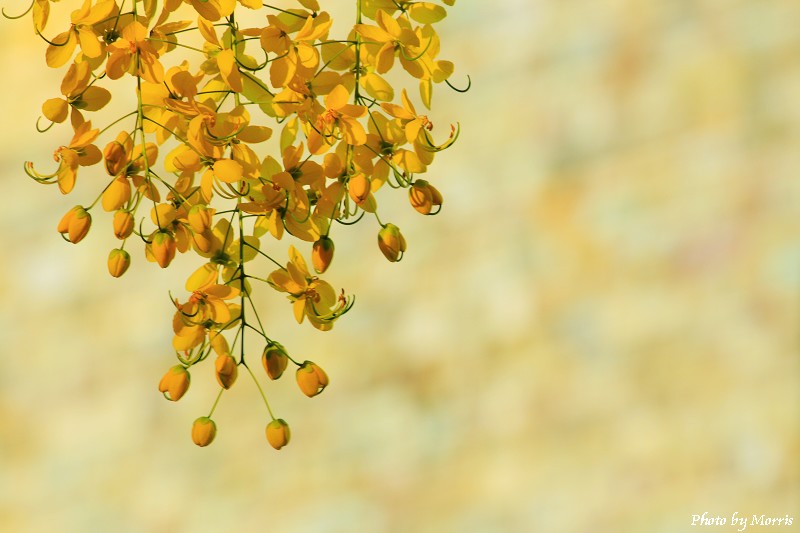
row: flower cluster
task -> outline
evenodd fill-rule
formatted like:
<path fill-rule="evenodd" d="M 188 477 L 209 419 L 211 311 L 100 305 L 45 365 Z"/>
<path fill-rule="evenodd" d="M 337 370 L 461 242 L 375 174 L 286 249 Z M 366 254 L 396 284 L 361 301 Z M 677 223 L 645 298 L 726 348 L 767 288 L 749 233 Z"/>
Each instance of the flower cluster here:
<path fill-rule="evenodd" d="M 55 170 L 48 175 L 25 163 L 25 172 L 39 183 L 56 184 L 63 195 L 74 191 L 79 174 L 103 185 L 93 202 L 70 209 L 57 225 L 64 239 L 77 244 L 88 235 L 95 210 L 107 211 L 118 246 L 108 254 L 109 274 L 120 278 L 131 265 L 131 248 L 141 241 L 145 259 L 166 269 L 178 254 L 195 253 L 203 262 L 186 280 L 184 297 L 174 298 L 173 342 L 178 362 L 167 371 L 157 387 L 169 401 L 177 401 L 188 391 L 195 367 L 213 354 L 220 391 L 208 415 L 195 419 L 190 435 L 198 447 L 210 444 L 217 433 L 212 415 L 222 393 L 233 386 L 241 369 L 251 375 L 269 411 L 266 440 L 278 450 L 290 441 L 289 425 L 274 415 L 248 357 L 257 345 L 268 380 L 279 380 L 291 361 L 300 391 L 312 398 L 328 387 L 329 376 L 314 362 L 292 358 L 283 345 L 269 337 L 250 295 L 259 281 L 286 295 L 296 321 L 326 332 L 352 306 L 353 298 L 320 278 L 334 259 L 333 226 L 354 224 L 367 214 L 377 222 L 377 247 L 390 262 L 402 259 L 407 242 L 396 225 L 379 220 L 379 198 L 386 189 L 405 189 L 411 207 L 428 216 L 440 211 L 443 195 L 428 181 L 416 177 L 426 172 L 436 153 L 452 145 L 459 131 L 452 125 L 441 143 L 434 142 L 432 122 L 418 107 L 430 108 L 434 84 L 450 84 L 454 64 L 439 58 L 440 40 L 433 26 L 447 15 L 440 3 L 396 0 L 355 0 L 354 21 L 346 36 L 331 37 L 333 19 L 315 0 L 287 0 L 280 7 L 255 0 L 84 0 L 76 2 L 65 31 L 50 31 L 51 9 L 62 9 L 70 0 L 33 0 L 25 14 L 32 13 L 34 32 L 46 41 L 45 61 L 51 68 L 66 68 L 61 86 L 42 106 L 42 115 L 49 123 L 71 128 L 71 140 L 54 151 Z M 136 108 L 95 128 L 90 116 L 110 103 L 114 79 L 121 89 L 135 91 Z M 310 243 L 311 271 L 301 252 L 291 244 L 285 265 L 265 252 L 265 240 L 281 240 L 288 235 L 298 243 Z M 396 92 L 387 73 L 404 70 L 418 86 L 418 105 L 405 87 Z M 274 155 L 263 154 L 273 144 Z M 455 0 L 440 0 L 451 7 Z"/>

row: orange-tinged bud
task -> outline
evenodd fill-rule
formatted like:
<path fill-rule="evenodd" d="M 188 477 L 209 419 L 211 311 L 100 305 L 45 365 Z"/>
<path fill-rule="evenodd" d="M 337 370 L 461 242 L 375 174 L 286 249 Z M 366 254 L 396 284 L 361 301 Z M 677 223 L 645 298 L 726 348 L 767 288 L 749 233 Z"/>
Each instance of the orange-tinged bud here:
<path fill-rule="evenodd" d="M 211 227 L 213 219 L 213 214 L 214 210 L 210 209 L 206 206 L 201 204 L 193 205 L 187 216 L 190 225 L 194 233 L 202 233 L 208 231 Z"/>
<path fill-rule="evenodd" d="M 152 250 L 153 256 L 161 267 L 165 268 L 170 264 L 174 257 L 176 252 L 176 242 L 174 237 L 171 233 L 164 231 L 156 231 L 152 239 Z"/>
<path fill-rule="evenodd" d="M 275 380 L 279 379 L 287 367 L 288 361 L 288 356 L 282 347 L 275 343 L 270 343 L 264 350 L 262 357 L 262 363 L 270 379 Z"/>
<path fill-rule="evenodd" d="M 409 200 L 412 206 L 419 212 L 426 215 L 430 213 L 433 205 L 432 194 L 426 181 L 422 180 L 417 180 L 409 189 Z"/>
<path fill-rule="evenodd" d="M 67 234 L 69 242 L 78 243 L 86 236 L 91 226 L 91 215 L 81 206 L 75 206 L 63 216 L 59 223 L 57 228 L 60 233 Z"/>
<path fill-rule="evenodd" d="M 126 272 L 130 265 L 130 256 L 127 251 L 120 249 L 112 249 L 108 258 L 108 268 L 109 272 L 112 276 L 117 278 L 121 276 Z"/>
<path fill-rule="evenodd" d="M 388 222 L 379 232 L 378 237 L 378 244 L 380 249 L 384 255 L 389 261 L 394 262 L 399 261 L 406 249 L 406 242 L 398 227 Z"/>
<path fill-rule="evenodd" d="M 123 210 L 119 210 L 115 212 L 113 219 L 113 228 L 114 234 L 118 239 L 122 240 L 131 235 L 134 227 L 134 218 L 130 212 Z"/>
<path fill-rule="evenodd" d="M 166 372 L 159 384 L 159 391 L 163 393 L 166 399 L 173 401 L 178 401 L 187 391 L 190 385 L 190 375 L 187 369 L 181 365 L 175 365 Z"/>
<path fill-rule="evenodd" d="M 314 242 L 312 249 L 312 263 L 316 272 L 320 274 L 324 273 L 331 264 L 334 253 L 334 243 L 328 236 L 323 236 Z"/>
<path fill-rule="evenodd" d="M 103 153 L 106 169 L 109 175 L 113 176 L 117 176 L 125 171 L 130 161 L 129 156 L 126 152 L 125 147 L 119 142 L 115 140 L 106 145 Z"/>
<path fill-rule="evenodd" d="M 363 203 L 368 197 L 371 191 L 371 187 L 369 179 L 364 174 L 360 173 L 351 177 L 348 183 L 349 194 L 354 201 L 359 204 Z"/>
<path fill-rule="evenodd" d="M 218 356 L 215 362 L 216 376 L 218 383 L 225 389 L 229 389 L 236 380 L 238 373 L 238 368 L 236 362 L 232 356 L 227 354 Z"/>
<path fill-rule="evenodd" d="M 199 417 L 194 422 L 192 426 L 191 436 L 194 443 L 199 446 L 202 447 L 208 446 L 214 440 L 216 433 L 216 423 L 208 417 Z"/>
<path fill-rule="evenodd" d="M 290 429 L 287 423 L 282 419 L 274 419 L 266 426 L 266 436 L 268 441 L 272 447 L 278 450 L 289 443 L 291 435 Z"/>
<path fill-rule="evenodd" d="M 296 372 L 296 376 L 297 382 L 302 392 L 309 397 L 315 396 L 322 392 L 328 384 L 329 380 L 327 374 L 317 365 L 310 361 L 305 361 Z"/>

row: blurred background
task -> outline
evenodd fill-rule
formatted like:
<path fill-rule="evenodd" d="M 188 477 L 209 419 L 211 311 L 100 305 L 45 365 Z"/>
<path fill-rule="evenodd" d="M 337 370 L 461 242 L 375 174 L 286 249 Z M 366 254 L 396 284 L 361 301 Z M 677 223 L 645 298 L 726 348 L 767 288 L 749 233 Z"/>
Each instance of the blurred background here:
<path fill-rule="evenodd" d="M 328 333 L 294 323 L 286 298 L 264 286 L 258 303 L 267 328 L 296 358 L 314 360 L 328 372 L 332 385 L 317 399 L 303 397 L 290 376 L 265 386 L 273 408 L 292 428 L 292 443 L 278 453 L 263 438 L 268 414 L 245 373 L 216 409 L 217 439 L 205 450 L 191 444 L 190 423 L 208 412 L 217 391 L 211 361 L 196 369 L 188 396 L 177 403 L 166 402 L 156 390 L 160 377 L 172 363 L 169 290 L 182 295 L 184 278 L 201 263 L 186 255 L 162 272 L 134 248 L 132 269 L 118 281 L 106 274 L 106 254 L 115 244 L 108 217 L 98 210 L 90 236 L 75 248 L 54 231 L 62 214 L 77 203 L 90 203 L 102 179 L 83 169 L 72 196 L 38 185 L 24 175 L 21 162 L 32 159 L 45 172 L 54 167 L 49 154 L 72 136 L 66 126 L 38 135 L 33 127 L 43 101 L 57 95 L 62 72 L 45 68 L 43 43 L 32 33 L 30 21 L 2 21 L 0 165 L 4 202 L 0 214 L 0 352 L 0 530 L 10 532 L 176 532 L 273 531 L 307 533 L 363 532 L 689 532 L 693 514 L 730 515 L 794 517 L 789 531 L 800 530 L 800 179 L 800 32 L 800 3 L 789 0 L 539 0 L 458 3 L 439 27 L 443 58 L 455 61 L 454 85 L 473 84 L 466 95 L 436 86 L 432 114 L 437 138 L 446 137 L 451 122 L 460 121 L 463 135 L 452 149 L 439 154 L 427 177 L 445 195 L 444 211 L 438 217 L 421 217 L 401 194 L 379 195 L 383 219 L 399 225 L 409 242 L 403 263 L 388 264 L 375 245 L 375 222 L 335 228 L 336 258 L 326 280 L 357 295 L 356 307 Z M 266 246 L 283 261 L 286 241 Z M 263 377 L 253 339 L 252 369 Z M 54 34 L 67 24 L 54 18 L 48 28 Z M 22 11 L 17 2 L 4 2 L 7 12 Z"/>

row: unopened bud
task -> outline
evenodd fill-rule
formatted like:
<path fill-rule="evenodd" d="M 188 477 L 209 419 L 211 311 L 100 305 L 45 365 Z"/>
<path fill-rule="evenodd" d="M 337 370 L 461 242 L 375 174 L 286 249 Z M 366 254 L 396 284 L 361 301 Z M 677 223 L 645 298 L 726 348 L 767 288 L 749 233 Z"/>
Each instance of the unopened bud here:
<path fill-rule="evenodd" d="M 441 193 L 434 187 L 425 180 L 416 180 L 413 185 L 409 188 L 409 199 L 412 206 L 419 212 L 426 215 L 431 214 L 432 208 L 440 206 L 443 201 Z"/>
<path fill-rule="evenodd" d="M 163 393 L 166 399 L 173 401 L 178 401 L 186 392 L 190 385 L 190 375 L 186 368 L 180 365 L 175 365 L 167 371 L 167 372 L 162 378 L 159 384 L 159 391 Z"/>
<path fill-rule="evenodd" d="M 114 234 L 118 239 L 122 240 L 131 235 L 134 227 L 134 218 L 130 212 L 123 210 L 119 210 L 115 212 L 113 219 L 113 228 Z"/>
<path fill-rule="evenodd" d="M 406 249 L 406 242 L 398 227 L 388 222 L 379 232 L 378 237 L 378 244 L 380 249 L 384 255 L 389 261 L 394 262 L 399 261 Z"/>
<path fill-rule="evenodd" d="M 288 424 L 282 419 L 274 419 L 266 426 L 266 436 L 268 441 L 272 447 L 278 450 L 289 443 L 291 434 Z"/>
<path fill-rule="evenodd" d="M 288 356 L 282 347 L 275 343 L 270 343 L 264 350 L 262 357 L 262 363 L 270 379 L 275 380 L 279 379 L 287 367 L 288 361 Z"/>
<path fill-rule="evenodd" d="M 363 203 L 368 197 L 371 191 L 371 185 L 369 179 L 364 174 L 360 173 L 351 177 L 348 182 L 348 190 L 351 197 L 357 204 Z"/>
<path fill-rule="evenodd" d="M 328 375 L 317 365 L 310 361 L 305 361 L 296 372 L 296 376 L 297 382 L 302 392 L 309 397 L 315 396 L 322 392 L 329 383 Z"/>
<path fill-rule="evenodd" d="M 431 192 L 428 187 L 428 183 L 424 180 L 417 180 L 409 189 L 409 200 L 412 206 L 419 212 L 426 215 L 430 213 L 433 205 Z"/>
<path fill-rule="evenodd" d="M 232 356 L 227 354 L 218 356 L 215 362 L 216 376 L 218 383 L 225 389 L 229 389 L 236 380 L 238 373 L 238 368 L 236 362 Z"/>
<path fill-rule="evenodd" d="M 75 206 L 63 216 L 58 225 L 57 230 L 63 234 L 67 234 L 68 240 L 72 243 L 78 243 L 86 236 L 91 226 L 91 215 L 81 206 Z"/>
<path fill-rule="evenodd" d="M 216 433 L 216 423 L 208 417 L 199 417 L 193 422 L 191 434 L 193 442 L 198 446 L 203 447 L 207 446 L 214 440 Z"/>
<path fill-rule="evenodd" d="M 174 237 L 171 233 L 164 231 L 157 231 L 153 236 L 151 245 L 152 249 L 152 253 L 157 262 L 162 268 L 166 268 L 170 264 L 174 257 L 176 252 L 176 242 Z"/>
<path fill-rule="evenodd" d="M 120 249 L 112 249 L 108 258 L 108 268 L 109 272 L 112 276 L 117 278 L 121 276 L 126 272 L 130 265 L 130 256 L 127 251 Z"/>
<path fill-rule="evenodd" d="M 117 176 L 127 169 L 129 162 L 129 154 L 127 154 L 124 145 L 115 140 L 106 145 L 103 152 L 106 170 L 110 176 Z"/>
<path fill-rule="evenodd" d="M 321 236 L 318 240 L 314 242 L 312 249 L 312 263 L 316 272 L 320 274 L 324 273 L 331 264 L 334 253 L 334 243 L 328 236 Z"/>

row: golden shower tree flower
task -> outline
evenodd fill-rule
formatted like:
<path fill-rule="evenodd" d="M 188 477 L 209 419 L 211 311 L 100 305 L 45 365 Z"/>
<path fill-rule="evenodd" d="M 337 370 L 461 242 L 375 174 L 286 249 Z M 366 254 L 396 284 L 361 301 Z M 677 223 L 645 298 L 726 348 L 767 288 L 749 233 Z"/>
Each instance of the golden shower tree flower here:
<path fill-rule="evenodd" d="M 303 258 L 294 246 L 290 246 L 289 252 L 290 260 L 286 267 L 273 271 L 267 281 L 274 288 L 279 291 L 288 293 L 288 298 L 293 305 L 294 318 L 301 324 L 306 316 L 310 322 L 315 328 L 325 331 L 333 328 L 333 322 L 349 310 L 352 303 L 343 296 L 338 296 L 330 284 L 310 274 Z"/>
<path fill-rule="evenodd" d="M 121 78 L 124 74 L 128 73 L 141 78 L 151 83 L 162 83 L 164 75 L 164 70 L 159 60 L 158 53 L 152 43 L 148 41 L 148 29 L 138 21 L 132 21 L 122 29 L 120 38 L 108 45 L 109 56 L 106 62 L 106 72 L 109 78 L 113 80 Z"/>
<path fill-rule="evenodd" d="M 60 146 L 53 155 L 54 160 L 59 163 L 59 167 L 53 174 L 47 175 L 41 174 L 35 171 L 32 163 L 28 162 L 25 166 L 26 173 L 40 183 L 57 183 L 62 194 L 69 194 L 74 187 L 77 177 L 78 166 L 90 166 L 99 162 L 102 158 L 101 152 L 93 143 L 99 135 L 99 130 L 91 128 L 91 120 L 74 126 L 75 130 L 73 137 L 68 146 Z"/>
<path fill-rule="evenodd" d="M 326 332 L 355 302 L 317 275 L 328 272 L 334 255 L 333 233 L 364 219 L 378 226 L 378 248 L 390 262 L 402 259 L 407 241 L 395 225 L 382 223 L 380 210 L 398 188 L 419 214 L 436 214 L 442 206 L 442 195 L 424 176 L 437 153 L 451 146 L 459 134 L 455 125 L 444 144 L 433 143 L 429 117 L 417 113 L 415 104 L 430 108 L 433 83 L 449 83 L 453 64 L 439 59 L 441 43 L 435 27 L 455 1 L 355 0 L 354 15 L 337 37 L 331 15 L 315 0 L 289 0 L 279 7 L 256 0 L 59 0 L 73 9 L 65 21 L 52 21 L 50 0 L 29 0 L 35 33 L 46 41 L 45 64 L 64 70 L 62 80 L 42 106 L 42 113 L 55 131 L 69 119 L 73 138 L 53 152 L 58 168 L 51 174 L 40 174 L 26 161 L 24 171 L 38 183 L 57 184 L 62 194 L 74 192 L 79 168 L 101 164 L 79 189 L 92 197 L 68 211 L 56 225 L 64 239 L 77 244 L 87 236 L 93 221 L 90 213 L 97 204 L 108 214 L 116 245 L 107 256 L 107 270 L 117 278 L 128 272 L 136 247 L 161 268 L 174 267 L 178 252 L 197 261 L 184 283 L 188 297 L 173 298 L 172 345 L 177 362 L 160 380 L 158 388 L 168 400 L 177 401 L 188 391 L 193 370 L 212 372 L 221 390 L 207 415 L 194 420 L 191 440 L 201 448 L 213 442 L 217 428 L 212 416 L 221 397 L 244 372 L 252 378 L 270 416 L 265 437 L 278 450 L 290 441 L 289 424 L 274 415 L 260 381 L 272 384 L 293 364 L 299 391 L 312 398 L 330 383 L 327 375 L 316 363 L 295 360 L 273 334 L 262 303 L 252 297 L 265 284 L 288 296 L 295 320 Z M 135 105 L 115 116 L 107 105 L 113 95 L 126 91 L 135 96 Z M 271 254 L 275 242 L 286 238 L 290 260 L 283 267 Z M 401 75 L 420 88 L 419 98 L 412 102 Z M 296 243 L 307 243 L 315 275 L 310 271 Z M 67 28 L 49 40 L 43 33 L 48 23 Z M 260 353 L 266 376 L 256 376 L 251 367 Z M 103 111 L 92 116 L 101 127 L 95 129 L 83 113 Z M 257 11 L 254 17 L 238 17 L 242 9 Z"/>
<path fill-rule="evenodd" d="M 349 91 L 342 85 L 337 85 L 325 98 L 325 110 L 316 118 L 307 135 L 308 141 L 308 147 L 312 154 L 317 155 L 322 154 L 329 150 L 332 145 L 342 140 L 349 145 L 356 146 L 364 144 L 366 140 L 366 132 L 363 126 L 357 119 L 366 115 L 366 108 L 359 105 L 348 104 Z"/>
<path fill-rule="evenodd" d="M 64 122 L 69 114 L 72 113 L 72 124 L 79 124 L 85 121 L 80 111 L 96 111 L 101 109 L 111 100 L 111 93 L 106 89 L 92 85 L 91 66 L 86 60 L 79 63 L 73 63 L 69 68 L 62 82 L 60 89 L 64 98 L 53 98 L 46 100 L 42 107 L 42 113 L 49 120 L 56 123 Z"/>
<path fill-rule="evenodd" d="M 102 0 L 93 5 L 91 0 L 85 0 L 81 7 L 73 11 L 70 17 L 70 28 L 66 31 L 59 34 L 51 40 L 46 52 L 46 61 L 48 66 L 55 68 L 65 65 L 72 57 L 79 44 L 81 51 L 86 58 L 93 59 L 99 58 L 103 55 L 105 46 L 100 40 L 104 28 L 98 27 L 101 22 L 112 20 L 119 11 L 114 0 Z M 39 22 L 35 21 L 35 25 L 39 33 L 38 24 L 44 25 L 45 18 Z M 36 10 L 33 17 L 37 15 Z"/>

